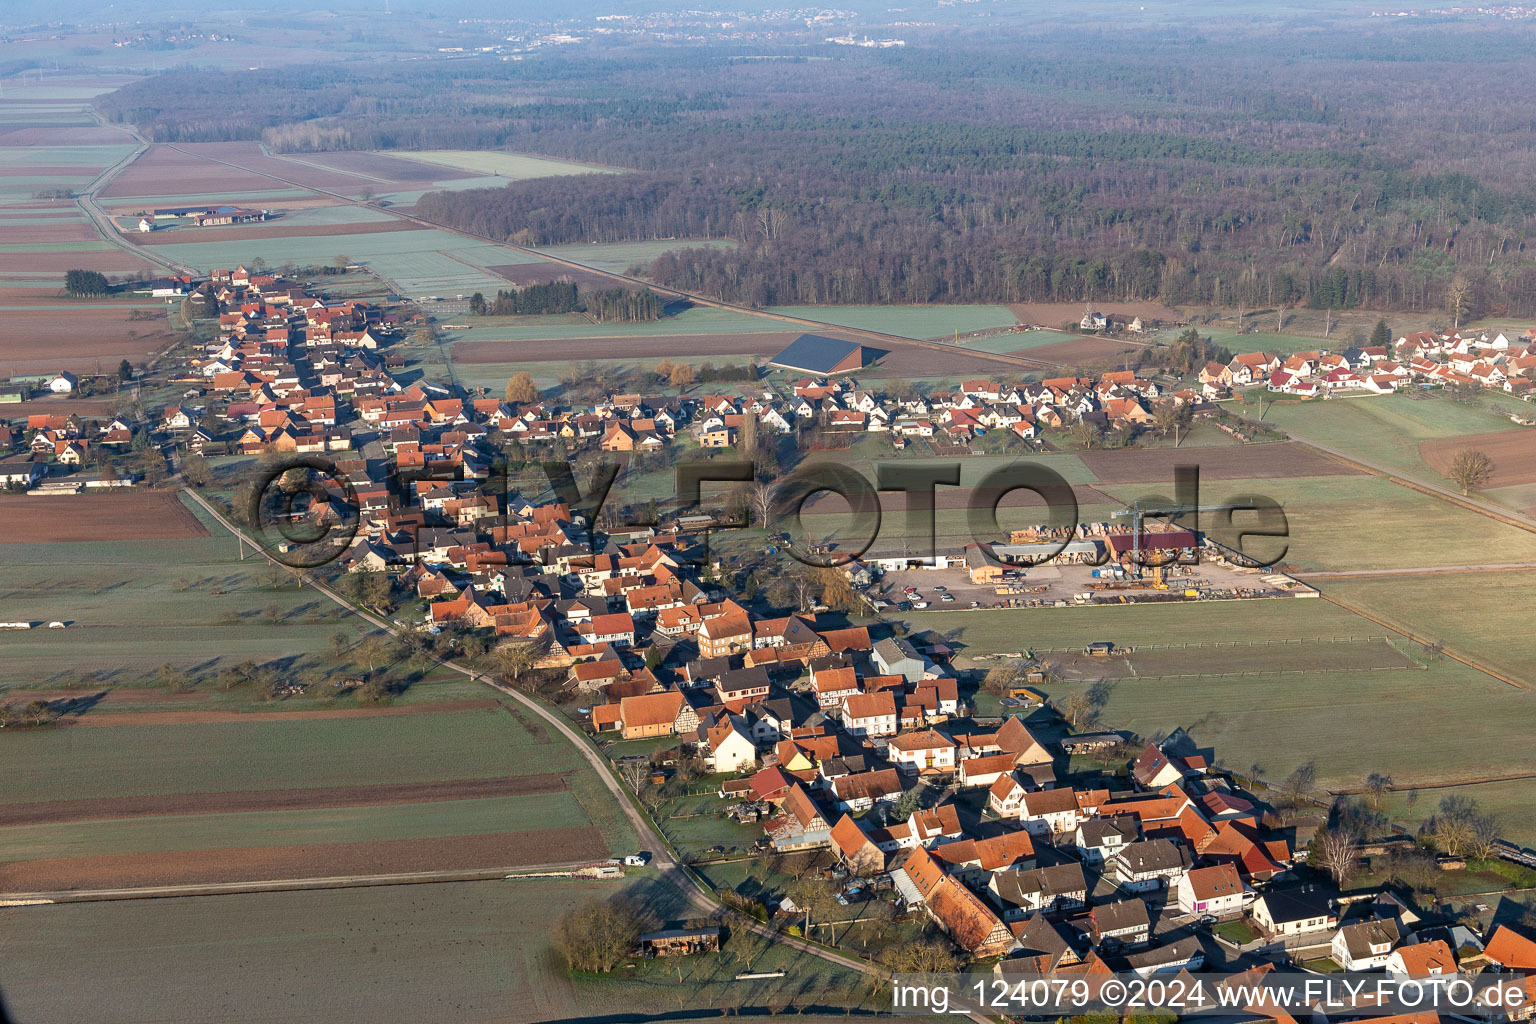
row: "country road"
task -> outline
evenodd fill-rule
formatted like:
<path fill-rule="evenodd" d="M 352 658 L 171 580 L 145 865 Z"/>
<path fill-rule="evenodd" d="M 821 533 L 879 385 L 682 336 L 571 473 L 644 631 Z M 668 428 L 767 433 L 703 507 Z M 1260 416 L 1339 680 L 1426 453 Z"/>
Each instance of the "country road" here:
<path fill-rule="evenodd" d="M 177 274 L 194 274 L 193 269 L 133 244 L 124 238 L 108 214 L 96 202 L 98 194 L 119 173 L 134 162 L 148 150 L 151 144 L 133 126 L 109 124 L 93 110 L 89 110 L 90 115 L 103 127 L 121 130 L 132 136 L 138 145 L 134 151 L 103 171 L 75 196 L 76 203 L 105 241 Z"/>

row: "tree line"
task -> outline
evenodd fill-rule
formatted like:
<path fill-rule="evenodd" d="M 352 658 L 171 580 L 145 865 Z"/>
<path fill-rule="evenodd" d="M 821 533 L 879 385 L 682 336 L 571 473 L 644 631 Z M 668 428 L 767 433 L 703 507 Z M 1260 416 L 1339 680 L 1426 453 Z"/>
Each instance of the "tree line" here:
<path fill-rule="evenodd" d="M 555 314 L 583 311 L 598 322 L 628 322 L 656 320 L 663 315 L 665 301 L 649 288 L 634 289 L 620 287 L 578 293 L 577 284 L 566 282 L 551 282 L 498 291 L 493 300 L 487 300 L 483 293 L 477 292 L 470 297 L 468 306 L 470 314 L 484 316 Z"/>

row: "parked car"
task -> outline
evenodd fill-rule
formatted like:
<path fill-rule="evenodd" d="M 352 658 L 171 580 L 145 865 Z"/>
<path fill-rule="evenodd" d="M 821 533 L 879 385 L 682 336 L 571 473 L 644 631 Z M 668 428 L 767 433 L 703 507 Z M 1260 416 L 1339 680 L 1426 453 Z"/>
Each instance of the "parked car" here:
<path fill-rule="evenodd" d="M 930 604 L 926 601 L 920 601 L 911 602 L 914 609 L 926 609 Z"/>
<path fill-rule="evenodd" d="M 940 595 L 940 600 L 943 602 L 954 602 L 956 599 L 953 594 L 947 592 Z"/>

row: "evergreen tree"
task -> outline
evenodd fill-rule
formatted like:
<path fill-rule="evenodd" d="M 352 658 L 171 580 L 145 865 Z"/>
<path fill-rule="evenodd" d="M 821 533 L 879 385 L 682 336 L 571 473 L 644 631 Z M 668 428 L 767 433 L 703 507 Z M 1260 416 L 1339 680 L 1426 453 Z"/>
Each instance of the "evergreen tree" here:
<path fill-rule="evenodd" d="M 1373 347 L 1384 347 L 1390 349 L 1392 344 L 1391 332 L 1385 320 L 1380 318 L 1371 333 L 1368 344 Z"/>

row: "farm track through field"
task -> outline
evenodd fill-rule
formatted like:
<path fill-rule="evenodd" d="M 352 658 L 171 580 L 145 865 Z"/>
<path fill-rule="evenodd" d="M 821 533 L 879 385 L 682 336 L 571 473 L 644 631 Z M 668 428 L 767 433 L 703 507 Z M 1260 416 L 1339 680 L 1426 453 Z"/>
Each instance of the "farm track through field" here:
<path fill-rule="evenodd" d="M 702 306 L 740 313 L 820 330 L 840 330 L 882 343 L 943 353 L 951 357 L 959 353 L 998 364 L 1034 370 L 1062 370 L 1064 364 L 1018 356 L 964 350 L 961 346 L 914 339 L 856 328 L 841 328 L 835 324 L 767 312 L 656 285 L 652 282 L 555 256 L 535 248 L 520 246 L 492 237 L 444 225 L 416 216 L 384 210 L 394 216 L 422 226 L 489 243 L 579 271 L 595 274 L 622 284 L 648 288 L 660 295 Z M 345 195 L 248 167 L 233 161 L 190 153 L 176 145 L 167 143 L 168 147 L 189 156 L 194 156 L 239 170 L 259 174 L 286 185 L 331 198 L 349 205 L 367 207 L 371 205 Z M 137 253 L 140 248 L 122 243 Z"/>
<path fill-rule="evenodd" d="M 0 804 L 0 827 L 60 822 L 193 814 L 372 806 L 562 792 L 568 788 L 565 777 L 552 774 L 416 783 L 175 794 L 171 795 L 49 801 L 17 804 Z"/>

